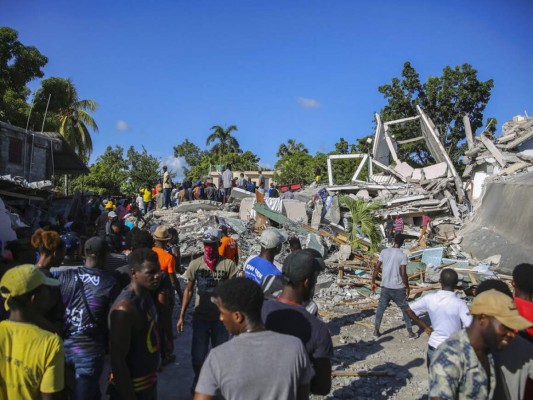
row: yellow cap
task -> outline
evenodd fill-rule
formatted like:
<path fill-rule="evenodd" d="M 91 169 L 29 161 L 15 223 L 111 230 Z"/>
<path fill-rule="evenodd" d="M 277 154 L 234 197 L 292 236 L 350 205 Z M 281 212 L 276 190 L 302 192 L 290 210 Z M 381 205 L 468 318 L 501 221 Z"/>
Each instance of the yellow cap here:
<path fill-rule="evenodd" d="M 5 309 L 9 310 L 8 302 L 9 298 L 23 295 L 32 291 L 42 285 L 53 286 L 59 286 L 59 281 L 47 277 L 38 269 L 33 265 L 29 264 L 25 264 L 13 268 L 7 271 L 2 278 L 0 282 L 0 291 L 5 300 Z"/>
<path fill-rule="evenodd" d="M 105 206 L 106 209 L 113 209 L 114 207 L 113 203 L 112 201 L 108 201 L 106 205 Z"/>
<path fill-rule="evenodd" d="M 470 314 L 475 315 L 485 314 L 485 315 L 494 317 L 502 324 L 514 330 L 523 330 L 532 326 L 533 323 L 524 318 L 520 315 L 514 302 L 510 297 L 496 290 L 492 289 L 481 293 L 475 297 L 470 307 Z"/>

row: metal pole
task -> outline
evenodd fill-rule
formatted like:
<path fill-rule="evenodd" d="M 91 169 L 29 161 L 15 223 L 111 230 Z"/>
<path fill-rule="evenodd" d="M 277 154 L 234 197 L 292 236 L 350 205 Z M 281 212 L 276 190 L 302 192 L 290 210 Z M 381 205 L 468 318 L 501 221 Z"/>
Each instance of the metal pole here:
<path fill-rule="evenodd" d="M 36 96 L 39 90 L 37 90 L 34 94 L 31 105 L 27 120 L 26 129 L 25 128 L 24 148 L 24 167 L 23 176 L 26 177 L 27 154 L 27 138 L 29 123 L 34 105 L 35 100 L 35 96 Z"/>
<path fill-rule="evenodd" d="M 44 116 L 41 131 L 42 134 L 44 130 L 44 128 L 45 122 L 49 105 L 51 97 L 51 94 L 49 94 L 48 101 L 47 100 L 47 105 L 46 107 Z"/>

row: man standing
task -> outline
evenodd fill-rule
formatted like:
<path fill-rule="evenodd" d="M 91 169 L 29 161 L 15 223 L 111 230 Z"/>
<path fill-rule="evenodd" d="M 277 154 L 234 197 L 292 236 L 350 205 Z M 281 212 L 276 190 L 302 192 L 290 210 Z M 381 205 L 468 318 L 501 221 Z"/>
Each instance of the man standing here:
<path fill-rule="evenodd" d="M 410 305 L 410 310 L 418 316 L 425 313 L 429 315 L 432 324 L 432 328 L 425 328 L 430 335 L 428 343 L 427 358 L 427 365 L 429 367 L 433 354 L 440 345 L 452 334 L 458 331 L 463 327 L 467 327 L 470 325 L 472 318 L 468 313 L 468 308 L 465 302 L 457 297 L 454 292 L 458 282 L 458 275 L 456 271 L 450 268 L 442 270 L 440 277 L 441 290 L 425 295 Z"/>
<path fill-rule="evenodd" d="M 421 233 L 419 239 L 419 241 L 420 245 L 425 246 L 426 244 L 424 240 L 424 238 L 429 228 L 430 230 L 431 228 L 431 218 L 424 212 L 426 211 L 422 211 L 422 218 Z"/>
<path fill-rule="evenodd" d="M 280 276 L 281 272 L 274 264 L 274 257 L 281 252 L 282 245 L 287 239 L 287 235 L 283 232 L 275 228 L 267 228 L 261 235 L 260 239 L 261 251 L 258 256 L 251 256 L 244 262 L 244 275 L 245 277 L 253 280 L 260 285 L 262 284 L 264 279 L 269 275 Z"/>
<path fill-rule="evenodd" d="M 152 206 L 152 192 L 149 188 L 147 184 L 142 191 L 143 200 L 144 206 L 144 214 L 146 214 L 151 210 Z"/>
<path fill-rule="evenodd" d="M 404 227 L 404 223 L 403 219 L 400 214 L 397 214 L 394 221 L 394 235 L 398 235 L 402 234 Z"/>
<path fill-rule="evenodd" d="M 238 244 L 233 238 L 228 235 L 228 229 L 226 225 L 221 225 L 220 228 L 221 234 L 221 238 L 220 245 L 218 251 L 219 251 L 219 255 L 231 260 L 235 262 L 236 266 L 238 264 L 239 256 Z"/>
<path fill-rule="evenodd" d="M 516 266 L 513 270 L 513 276 L 514 300 L 518 310 L 521 315 L 528 320 L 533 323 L 533 265 L 531 264 L 523 263 Z M 524 335 L 527 340 L 533 341 L 533 328 L 529 328 Z"/>
<path fill-rule="evenodd" d="M 283 199 L 289 199 L 287 200 L 294 199 L 294 194 L 289 187 L 285 193 L 283 195 Z"/>
<path fill-rule="evenodd" d="M 409 338 L 416 338 L 416 334 L 412 330 L 412 325 L 411 320 L 407 313 L 409 307 L 407 301 L 410 291 L 407 277 L 406 268 L 408 261 L 406 254 L 399 248 L 404 244 L 404 239 L 400 234 L 394 237 L 394 246 L 390 248 L 386 248 L 380 253 L 379 260 L 374 269 L 372 277 L 372 292 L 375 293 L 376 287 L 376 281 L 380 269 L 383 265 L 382 275 L 381 292 L 378 307 L 376 313 L 374 334 L 375 338 L 380 336 L 379 330 L 384 312 L 391 300 L 402 310 L 403 315 Z"/>
<path fill-rule="evenodd" d="M 172 184 L 170 174 L 167 169 L 167 166 L 163 166 L 163 183 L 162 181 L 163 189 L 163 205 L 162 210 L 167 210 L 165 209 L 171 208 L 171 198 Z"/>
<path fill-rule="evenodd" d="M 150 249 L 142 248 L 132 252 L 129 257 L 129 263 L 131 270 L 131 283 L 121 293 L 112 306 L 109 319 L 110 323 L 110 350 L 111 366 L 113 377 L 108 391 L 112 400 L 126 399 L 149 400 L 157 400 L 157 370 L 160 361 L 159 354 L 159 345 L 156 308 L 149 292 L 159 287 L 160 277 L 160 271 L 157 254 Z"/>
<path fill-rule="evenodd" d="M 266 178 L 263 176 L 262 171 L 258 171 L 259 177 L 259 186 L 263 185 L 263 189 L 266 184 Z"/>
<path fill-rule="evenodd" d="M 184 328 L 184 317 L 196 285 L 196 291 L 195 306 L 192 323 L 193 334 L 191 355 L 195 378 L 194 383 L 196 383 L 203 363 L 208 353 L 210 341 L 213 348 L 227 341 L 229 336 L 220 319 L 220 314 L 216 306 L 211 300 L 215 289 L 220 282 L 237 276 L 238 270 L 233 261 L 219 256 L 218 249 L 220 241 L 220 231 L 212 227 L 206 230 L 203 235 L 204 256 L 191 261 L 184 275 L 187 281 L 182 303 L 180 315 L 177 325 L 178 332 L 182 332 Z"/>
<path fill-rule="evenodd" d="M 385 234 L 387 239 L 387 243 L 389 244 L 393 242 L 393 230 L 394 222 L 391 216 L 389 215 L 387 215 L 385 223 Z"/>
<path fill-rule="evenodd" d="M 267 196 L 270 198 L 279 198 L 279 192 L 275 186 L 274 183 L 270 183 L 270 188 L 269 188 Z"/>
<path fill-rule="evenodd" d="M 10 311 L 9 320 L 0 321 L 0 399 L 49 399 L 56 398 L 64 388 L 64 357 L 63 342 L 57 335 L 39 328 L 36 323 L 48 311 L 46 305 L 49 295 L 47 286 L 58 286 L 59 282 L 54 279 L 48 278 L 38 269 L 32 265 L 26 264 L 8 270 L 4 275 L 0 283 L 0 292 L 5 301 L 5 310 Z"/>
<path fill-rule="evenodd" d="M 266 330 L 261 321 L 261 310 L 263 302 L 263 295 L 259 286 L 245 278 L 237 278 L 222 283 L 215 289 L 215 302 L 220 312 L 220 318 L 229 333 L 235 336 L 232 340 L 217 347 L 208 356 L 202 369 L 196 391 L 195 400 L 207 400 L 214 399 L 220 394 L 226 399 L 240 400 L 259 399 L 283 399 L 292 400 L 308 398 L 309 386 L 313 372 L 308 357 L 301 341 L 294 337 Z M 263 368 L 267 366 L 280 365 L 284 368 Z"/>
<path fill-rule="evenodd" d="M 222 180 L 224 192 L 224 198 L 223 203 L 227 202 L 231 194 L 232 185 L 233 179 L 233 174 L 231 170 L 231 166 L 232 165 L 228 164 L 225 171 L 223 172 L 222 176 Z"/>
<path fill-rule="evenodd" d="M 473 320 L 469 327 L 453 334 L 444 343 L 440 345 L 433 357 L 429 371 L 429 398 L 434 399 L 493 399 L 494 391 L 496 384 L 496 378 L 493 358 L 491 352 L 502 350 L 515 338 L 514 330 L 522 330 L 532 326 L 530 322 L 520 316 L 511 298 L 501 292 L 491 289 L 480 294 L 475 298 L 470 307 L 470 311 L 473 316 Z"/>
<path fill-rule="evenodd" d="M 262 318 L 266 328 L 276 332 L 297 337 L 302 341 L 310 358 L 315 374 L 310 384 L 311 393 L 319 395 L 327 395 L 331 388 L 331 359 L 333 355 L 333 347 L 331 337 L 326 324 L 307 311 L 303 304 L 312 300 L 317 278 L 322 268 L 322 264 L 309 253 L 305 251 L 297 251 L 289 254 L 283 264 L 283 271 L 284 285 L 281 294 L 275 299 L 265 301 L 262 310 Z"/>
<path fill-rule="evenodd" d="M 240 176 L 237 182 L 237 185 L 240 189 L 247 190 L 248 186 L 248 181 L 245 179 L 244 174 L 245 173 L 240 173 Z"/>
<path fill-rule="evenodd" d="M 159 225 L 153 233 L 154 244 L 153 251 L 157 253 L 160 266 L 162 273 L 166 275 L 170 282 L 172 287 L 171 292 L 167 291 L 166 296 L 167 302 L 162 306 L 160 323 L 164 346 L 162 353 L 163 359 L 163 364 L 165 365 L 171 362 L 175 359 L 172 323 L 172 317 L 175 301 L 174 290 L 181 299 L 182 295 L 181 287 L 176 276 L 176 258 L 165 249 L 172 236 L 164 225 Z"/>
<path fill-rule="evenodd" d="M 74 371 L 76 378 L 71 391 L 71 398 L 75 400 L 82 399 L 100 399 L 99 380 L 103 369 L 108 337 L 107 318 L 111 305 L 117 296 L 120 290 L 115 280 L 109 275 L 102 271 L 107 251 L 107 245 L 105 239 L 98 237 L 92 237 L 85 244 L 85 265 L 78 268 L 60 271 L 53 273 L 59 281 L 62 301 L 65 308 L 64 321 L 64 339 L 66 366 Z"/>

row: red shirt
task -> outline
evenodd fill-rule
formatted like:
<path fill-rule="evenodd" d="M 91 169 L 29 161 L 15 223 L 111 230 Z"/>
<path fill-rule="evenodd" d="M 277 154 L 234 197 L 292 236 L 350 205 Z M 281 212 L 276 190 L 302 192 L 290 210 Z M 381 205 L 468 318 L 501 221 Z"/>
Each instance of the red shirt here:
<path fill-rule="evenodd" d="M 517 297 L 515 297 L 514 300 L 517 307 L 517 309 L 520 315 L 529 321 L 533 323 L 533 302 L 528 301 Z M 533 328 L 528 328 L 527 332 L 533 339 Z"/>

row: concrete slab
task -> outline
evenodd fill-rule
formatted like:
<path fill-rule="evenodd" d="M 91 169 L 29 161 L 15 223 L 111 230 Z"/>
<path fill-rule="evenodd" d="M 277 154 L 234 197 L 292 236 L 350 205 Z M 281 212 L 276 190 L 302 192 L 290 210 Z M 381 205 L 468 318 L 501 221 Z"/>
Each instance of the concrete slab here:
<path fill-rule="evenodd" d="M 222 203 L 214 201 L 206 200 L 196 200 L 192 201 L 188 201 L 180 203 L 175 209 L 178 212 L 195 212 L 199 210 L 216 210 L 222 208 Z"/>
<path fill-rule="evenodd" d="M 308 217 L 306 211 L 306 204 L 300 201 L 292 199 L 283 199 L 282 202 L 283 209 L 282 210 L 283 214 L 293 221 L 307 223 L 308 221 Z"/>
<path fill-rule="evenodd" d="M 239 217 L 241 220 L 248 221 L 251 217 L 251 213 L 253 209 L 253 204 L 255 199 L 253 197 L 251 198 L 245 198 L 241 200 L 241 202 L 239 212 Z"/>
<path fill-rule="evenodd" d="M 413 173 L 411 177 L 411 181 L 420 181 L 422 177 L 422 169 L 418 168 L 413 170 Z"/>
<path fill-rule="evenodd" d="M 238 188 L 234 187 L 236 188 L 232 188 L 230 198 L 231 199 L 241 200 L 245 198 L 250 198 L 248 197 L 254 198 L 255 194 L 245 190 Z"/>
<path fill-rule="evenodd" d="M 357 192 L 354 197 L 357 198 L 361 198 L 366 201 L 369 200 L 370 200 L 370 196 L 368 190 L 367 190 L 364 189 Z"/>
<path fill-rule="evenodd" d="M 395 168 L 393 169 L 401 175 L 407 178 L 412 176 L 414 170 L 410 165 L 405 162 L 400 162 L 402 163 L 397 164 Z"/>
<path fill-rule="evenodd" d="M 425 167 L 423 170 L 425 174 L 426 179 L 434 179 L 438 178 L 445 177 L 447 176 L 448 168 L 446 163 L 442 162 L 437 164 Z"/>

